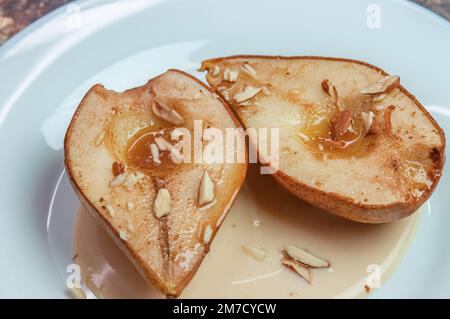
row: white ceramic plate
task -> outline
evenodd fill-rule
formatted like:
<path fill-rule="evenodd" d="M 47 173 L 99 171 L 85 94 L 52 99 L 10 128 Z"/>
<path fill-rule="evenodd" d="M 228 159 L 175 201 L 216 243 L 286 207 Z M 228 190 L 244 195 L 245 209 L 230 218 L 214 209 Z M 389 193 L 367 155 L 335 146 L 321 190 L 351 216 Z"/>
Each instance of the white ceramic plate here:
<path fill-rule="evenodd" d="M 443 19 L 410 2 L 379 0 L 374 4 L 370 1 L 353 0 L 341 1 L 255 1 L 218 1 L 202 0 L 180 1 L 137 0 L 117 1 L 87 0 L 69 4 L 44 17 L 0 47 L 0 177 L 0 219 L 2 242 L 0 250 L 0 297 L 65 297 L 65 283 L 58 272 L 69 255 L 75 215 L 67 213 L 74 211 L 78 204 L 69 186 L 63 179 L 55 194 L 55 190 L 63 169 L 63 135 L 77 104 L 87 89 L 96 82 L 102 82 L 110 89 L 121 90 L 138 85 L 169 68 L 180 68 L 202 78 L 195 70 L 202 59 L 235 54 L 308 55 L 337 56 L 368 61 L 402 77 L 402 82 L 432 113 L 449 136 L 450 129 L 450 91 L 447 86 L 450 69 L 450 24 Z M 450 184 L 449 174 L 445 173 L 429 204 L 428 213 L 423 216 L 416 238 L 396 272 L 384 286 L 374 293 L 373 297 L 450 297 L 450 252 L 447 247 L 450 237 L 448 229 L 450 222 L 448 191 Z M 49 216 L 49 211 L 62 213 Z"/>

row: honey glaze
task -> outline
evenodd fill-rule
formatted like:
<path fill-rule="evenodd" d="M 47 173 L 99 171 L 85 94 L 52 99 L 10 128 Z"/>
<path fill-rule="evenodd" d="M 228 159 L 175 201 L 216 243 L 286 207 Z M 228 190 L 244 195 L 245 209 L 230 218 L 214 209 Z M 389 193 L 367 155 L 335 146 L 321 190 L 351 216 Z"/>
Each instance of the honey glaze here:
<path fill-rule="evenodd" d="M 368 295 L 365 287 L 371 268 L 380 267 L 382 283 L 386 280 L 398 264 L 411 242 L 420 219 L 419 213 L 394 223 L 375 225 L 354 223 L 310 206 L 284 190 L 269 175 L 260 175 L 256 166 L 251 166 L 247 178 L 240 195 L 229 213 L 211 246 L 210 251 L 190 283 L 181 294 L 180 298 L 310 298 L 359 297 Z M 147 284 L 115 244 L 84 210 L 80 210 L 75 235 L 75 247 L 76 261 L 80 266 L 85 284 L 100 298 L 162 298 L 162 294 Z M 331 263 L 331 268 L 314 271 L 311 285 L 279 263 L 282 257 L 281 249 L 286 243 L 307 249 Z M 256 245 L 268 252 L 268 258 L 260 263 L 243 252 L 242 245 Z"/>
<path fill-rule="evenodd" d="M 152 171 L 156 170 L 165 171 L 172 169 L 175 164 L 171 156 L 171 148 L 172 146 L 170 136 L 170 129 L 163 129 L 156 132 L 153 127 L 148 127 L 140 130 L 129 140 L 127 148 L 127 164 L 131 167 L 141 170 L 148 170 Z M 167 147 L 162 149 L 158 146 L 156 139 L 159 139 L 168 145 Z M 158 148 L 156 155 L 152 152 L 152 148 Z"/>
<path fill-rule="evenodd" d="M 326 153 L 329 158 L 358 157 L 362 157 L 368 154 L 371 149 L 375 148 L 380 139 L 384 133 L 383 130 L 374 135 L 372 126 L 364 120 L 363 116 L 374 116 L 370 119 L 370 123 L 379 118 L 385 113 L 374 109 L 371 97 L 364 96 L 359 94 L 355 94 L 339 99 L 337 103 L 325 99 L 323 103 L 302 106 L 305 113 L 303 127 L 299 130 L 299 135 L 305 142 L 311 151 L 319 157 Z M 347 122 L 343 115 L 347 115 Z"/>
<path fill-rule="evenodd" d="M 290 104 L 299 106 L 302 111 L 302 120 L 303 124 L 298 133 L 312 153 L 318 158 L 323 158 L 325 154 L 327 158 L 362 157 L 368 155 L 371 149 L 375 148 L 381 134 L 371 134 L 361 114 L 370 112 L 375 116 L 380 116 L 382 112 L 375 110 L 373 106 L 374 102 L 372 96 L 361 94 L 353 94 L 340 98 L 336 88 L 335 96 L 329 92 L 321 103 L 316 104 L 305 102 L 299 95 L 298 90 L 290 91 L 284 91 L 266 82 L 259 80 L 256 76 L 244 71 L 245 62 L 240 69 L 239 75 L 236 81 L 227 80 L 225 74 L 227 67 L 223 72 L 223 79 L 211 88 L 219 93 L 240 112 L 252 112 L 249 106 L 257 106 L 261 98 L 266 95 L 265 90 L 269 91 L 269 95 L 274 95 Z M 334 117 L 347 110 L 351 118 L 350 124 L 343 134 L 338 137 L 332 135 Z M 236 102 L 236 96 L 245 91 L 249 87 L 258 88 L 262 91 L 250 99 L 241 103 Z M 201 69 L 210 70 L 213 66 L 205 62 Z M 206 77 L 211 81 L 216 81 L 210 71 Z M 286 70 L 285 76 L 290 76 L 290 71 Z M 247 110 L 241 108 L 247 106 Z"/>
<path fill-rule="evenodd" d="M 151 110 L 137 106 L 131 112 L 127 111 L 117 112 L 117 109 L 106 130 L 105 142 L 110 152 L 116 157 L 118 162 L 122 163 L 136 171 L 153 175 L 160 175 L 174 168 L 174 164 L 182 162 L 181 153 L 175 152 L 179 155 L 174 161 L 171 153 L 173 146 L 176 142 L 171 138 L 171 134 L 183 123 L 176 125 L 163 118 L 155 112 L 155 105 L 163 105 L 169 110 L 171 110 L 180 117 L 180 122 L 185 120 L 171 107 L 176 106 L 180 109 L 179 101 L 170 101 L 170 107 L 160 100 L 152 102 Z"/>

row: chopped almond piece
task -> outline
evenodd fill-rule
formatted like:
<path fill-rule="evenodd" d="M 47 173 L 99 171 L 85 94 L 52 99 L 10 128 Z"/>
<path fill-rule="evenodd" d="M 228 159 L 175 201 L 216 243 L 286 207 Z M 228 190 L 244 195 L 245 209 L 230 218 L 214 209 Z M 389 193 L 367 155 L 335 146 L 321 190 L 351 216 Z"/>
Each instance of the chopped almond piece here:
<path fill-rule="evenodd" d="M 198 202 L 199 206 L 203 206 L 210 203 L 215 199 L 214 188 L 214 183 L 209 175 L 207 170 L 205 170 L 200 184 L 199 191 L 199 195 Z"/>
<path fill-rule="evenodd" d="M 213 77 L 217 77 L 220 73 L 221 70 L 219 66 L 215 65 L 213 68 L 211 73 Z"/>
<path fill-rule="evenodd" d="M 161 161 L 159 157 L 160 155 L 158 146 L 156 144 L 152 143 L 150 146 L 150 148 L 152 156 L 153 162 L 158 165 L 161 164 Z"/>
<path fill-rule="evenodd" d="M 321 82 L 321 84 L 322 88 L 325 93 L 331 96 L 330 91 L 330 83 L 328 79 L 326 79 Z"/>
<path fill-rule="evenodd" d="M 208 224 L 204 229 L 203 233 L 203 237 L 202 239 L 204 244 L 208 244 L 211 240 L 213 234 L 213 230 L 211 226 L 211 225 Z"/>
<path fill-rule="evenodd" d="M 251 76 L 256 79 L 257 77 L 257 73 L 255 69 L 248 63 L 246 61 L 241 67 L 243 70 L 245 72 Z"/>
<path fill-rule="evenodd" d="M 123 164 L 116 162 L 115 161 L 112 165 L 112 169 L 114 177 L 124 173 L 125 171 L 125 166 Z"/>
<path fill-rule="evenodd" d="M 161 218 L 169 214 L 171 207 L 171 202 L 170 195 L 168 190 L 164 188 L 161 188 L 158 192 L 155 200 L 154 207 L 154 211 L 157 218 Z"/>
<path fill-rule="evenodd" d="M 231 70 L 227 68 L 224 72 L 224 80 L 231 82 L 236 82 L 238 79 L 239 73 L 235 71 Z"/>
<path fill-rule="evenodd" d="M 168 122 L 176 125 L 180 125 L 184 123 L 184 119 L 172 108 L 169 107 L 164 103 L 160 101 L 156 101 L 152 106 L 152 111 L 160 118 Z"/>
<path fill-rule="evenodd" d="M 387 95 L 388 94 L 382 93 L 381 94 L 371 95 L 373 96 L 372 99 L 373 102 L 378 102 L 383 100 Z"/>
<path fill-rule="evenodd" d="M 266 258 L 267 254 L 267 252 L 263 249 L 257 245 L 245 245 L 241 246 L 242 250 L 248 255 L 256 260 L 261 261 L 262 261 Z"/>
<path fill-rule="evenodd" d="M 127 174 L 125 173 L 121 173 L 123 174 L 118 175 L 111 181 L 110 186 L 118 186 L 122 184 L 126 179 L 127 178 Z"/>
<path fill-rule="evenodd" d="M 291 245 L 285 245 L 284 250 L 288 256 L 304 265 L 308 267 L 315 268 L 328 268 L 331 264 L 327 261 L 314 255 L 308 251 L 304 249 Z"/>
<path fill-rule="evenodd" d="M 119 236 L 123 241 L 127 241 L 128 239 L 126 232 L 122 230 L 119 231 Z"/>
<path fill-rule="evenodd" d="M 137 183 L 139 179 L 137 177 L 138 173 L 131 173 L 130 175 L 129 173 L 124 183 L 124 184 L 128 190 L 132 190 L 132 189 L 136 183 Z"/>
<path fill-rule="evenodd" d="M 115 215 L 115 211 L 113 207 L 110 205 L 106 205 L 105 207 L 111 217 L 113 217 Z"/>
<path fill-rule="evenodd" d="M 332 117 L 331 122 L 331 136 L 333 140 L 335 140 L 339 139 L 342 135 L 346 133 L 350 125 L 352 118 L 352 112 L 349 110 L 343 110 L 345 111 L 341 111 Z"/>
<path fill-rule="evenodd" d="M 361 112 L 361 117 L 364 123 L 364 124 L 366 131 L 369 131 L 372 126 L 372 124 L 374 120 L 375 116 L 373 112 L 371 111 L 367 112 Z"/>
<path fill-rule="evenodd" d="M 398 76 L 385 76 L 373 84 L 367 87 L 360 90 L 361 95 L 362 94 L 378 94 L 388 92 L 394 89 L 399 86 L 400 82 L 400 77 Z"/>
<path fill-rule="evenodd" d="M 300 276 L 304 279 L 305 279 L 310 285 L 312 280 L 310 270 L 306 267 L 303 266 L 291 259 L 286 258 L 281 260 L 281 263 L 289 269 Z"/>
<path fill-rule="evenodd" d="M 247 86 L 242 92 L 236 94 L 233 98 L 237 103 L 241 103 L 250 99 L 256 96 L 262 89 L 260 88 L 255 87 L 251 86 Z"/>

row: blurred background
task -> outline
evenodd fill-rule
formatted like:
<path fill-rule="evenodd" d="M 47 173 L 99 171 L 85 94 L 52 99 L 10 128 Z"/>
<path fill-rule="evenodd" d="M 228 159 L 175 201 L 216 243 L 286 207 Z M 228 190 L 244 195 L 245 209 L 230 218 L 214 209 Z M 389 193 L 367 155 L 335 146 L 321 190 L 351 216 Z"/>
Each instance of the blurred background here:
<path fill-rule="evenodd" d="M 0 45 L 35 20 L 60 6 L 72 1 L 73 0 L 0 0 Z M 450 0 L 409 0 L 417 3 L 435 12 L 450 21 Z"/>

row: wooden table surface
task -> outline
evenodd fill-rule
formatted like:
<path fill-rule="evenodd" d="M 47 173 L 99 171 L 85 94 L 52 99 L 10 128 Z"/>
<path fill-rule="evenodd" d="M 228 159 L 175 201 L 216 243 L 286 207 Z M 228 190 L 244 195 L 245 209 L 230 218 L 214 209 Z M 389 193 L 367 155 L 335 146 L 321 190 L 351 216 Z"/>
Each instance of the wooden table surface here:
<path fill-rule="evenodd" d="M 38 18 L 58 7 L 73 0 L 0 0 L 0 45 L 16 33 Z M 439 14 L 449 20 L 450 20 L 450 0 L 410 0 L 420 4 Z"/>

